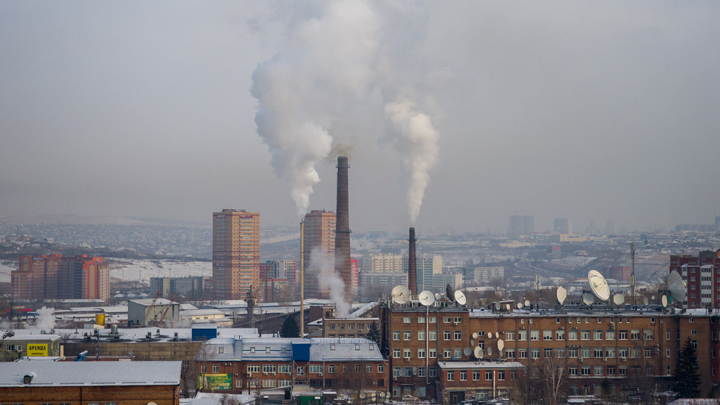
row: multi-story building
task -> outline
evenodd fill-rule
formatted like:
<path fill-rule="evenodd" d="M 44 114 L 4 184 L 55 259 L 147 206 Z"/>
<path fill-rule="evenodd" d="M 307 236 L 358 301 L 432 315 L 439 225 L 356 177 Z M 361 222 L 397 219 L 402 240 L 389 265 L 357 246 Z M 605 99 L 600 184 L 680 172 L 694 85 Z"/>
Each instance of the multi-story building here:
<path fill-rule="evenodd" d="M 41 256 L 21 256 L 18 270 L 11 272 L 11 291 L 14 299 L 100 299 L 105 301 L 109 299 L 110 289 L 109 267 L 102 257 L 89 257 L 85 255 L 66 257 L 59 255 L 45 255 Z"/>
<path fill-rule="evenodd" d="M 198 276 L 199 277 L 180 277 L 176 278 L 162 277 L 154 277 L 150 278 L 150 284 L 151 296 L 155 297 L 158 293 L 163 297 L 171 297 L 172 295 L 176 295 L 191 299 L 197 299 L 202 298 L 204 293 L 203 278 Z"/>
<path fill-rule="evenodd" d="M 629 266 L 607 266 L 606 270 L 604 275 L 608 278 L 620 281 L 630 281 L 632 268 Z"/>
<path fill-rule="evenodd" d="M 687 285 L 686 300 L 684 303 L 688 308 L 700 308 L 705 307 L 720 308 L 720 250 L 718 251 L 704 251 L 699 253 L 698 256 L 684 255 L 676 255 L 670 256 L 670 264 L 669 271 L 677 271 L 683 278 Z"/>
<path fill-rule="evenodd" d="M 324 266 L 334 269 L 335 263 L 335 248 L 336 214 L 331 211 L 321 210 L 313 210 L 304 217 L 304 255 L 305 277 L 304 281 L 305 287 L 305 298 L 327 298 L 330 290 L 321 288 L 317 276 L 320 272 L 322 267 Z"/>
<path fill-rule="evenodd" d="M 720 339 L 720 318 L 703 310 L 690 310 L 686 312 L 615 310 L 584 310 L 543 311 L 470 309 L 443 303 L 439 306 L 424 307 L 419 305 L 391 305 L 382 309 L 383 338 L 388 344 L 392 377 L 390 387 L 394 397 L 409 394 L 422 397 L 442 399 L 444 403 L 454 403 L 469 397 L 483 398 L 493 396 L 492 389 L 483 377 L 495 370 L 491 380 L 496 382 L 494 396 L 512 393 L 499 390 L 513 390 L 543 379 L 548 370 L 563 369 L 568 395 L 579 394 L 593 395 L 608 394 L 628 397 L 639 384 L 662 391 L 670 389 L 679 351 L 688 339 L 697 349 L 701 378 L 701 392 L 705 392 L 720 379 L 720 361 L 716 357 Z M 500 371 L 497 363 L 505 364 L 517 361 L 523 369 L 515 365 L 505 370 L 504 379 L 499 380 Z M 477 347 L 482 349 L 483 359 L 475 358 L 474 353 Z M 477 370 L 479 378 L 470 378 Z M 498 381 L 506 385 L 498 389 Z M 603 385 L 609 392 L 600 392 Z"/>
<path fill-rule="evenodd" d="M 555 219 L 554 220 L 554 231 L 563 234 L 572 234 L 572 221 L 566 218 L 557 218 Z"/>
<path fill-rule="evenodd" d="M 530 235 L 534 232 L 534 227 L 533 223 L 534 217 L 531 215 L 527 215 L 521 216 L 517 215 L 509 216 L 509 223 L 507 237 L 517 237 L 523 235 Z"/>
<path fill-rule="evenodd" d="M 474 269 L 473 281 L 478 282 L 488 282 L 494 279 L 500 279 L 504 280 L 504 267 L 500 266 L 496 266 L 494 267 L 478 267 Z"/>
<path fill-rule="evenodd" d="M 377 254 L 373 255 L 364 255 L 362 259 L 362 268 L 363 272 L 386 272 L 393 273 L 407 271 L 406 257 L 399 254 Z"/>
<path fill-rule="evenodd" d="M 213 300 L 231 300 L 244 299 L 249 289 L 257 290 L 260 286 L 260 277 L 259 273 L 260 261 L 260 214 L 256 212 L 248 212 L 244 210 L 224 209 L 220 212 L 213 213 Z"/>
<path fill-rule="evenodd" d="M 250 389 L 272 389 L 302 385 L 316 388 L 387 391 L 388 383 L 388 370 L 387 363 L 375 342 L 362 338 L 318 338 L 310 339 L 288 338 L 219 338 L 208 340 L 200 349 L 195 357 L 200 389 L 218 392 L 236 393 Z"/>
<path fill-rule="evenodd" d="M 364 337 L 370 329 L 370 325 L 375 324 L 379 329 L 379 318 L 364 318 L 323 318 L 323 337 L 334 338 L 345 338 Z"/>

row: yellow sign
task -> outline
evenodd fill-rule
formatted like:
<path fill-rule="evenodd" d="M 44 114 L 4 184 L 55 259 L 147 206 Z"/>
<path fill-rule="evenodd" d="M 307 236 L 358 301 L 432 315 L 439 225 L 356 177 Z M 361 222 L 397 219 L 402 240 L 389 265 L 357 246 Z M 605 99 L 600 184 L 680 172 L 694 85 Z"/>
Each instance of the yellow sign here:
<path fill-rule="evenodd" d="M 48 344 L 28 344 L 27 347 L 27 355 L 30 357 L 36 356 L 37 357 L 47 357 L 48 355 Z"/>

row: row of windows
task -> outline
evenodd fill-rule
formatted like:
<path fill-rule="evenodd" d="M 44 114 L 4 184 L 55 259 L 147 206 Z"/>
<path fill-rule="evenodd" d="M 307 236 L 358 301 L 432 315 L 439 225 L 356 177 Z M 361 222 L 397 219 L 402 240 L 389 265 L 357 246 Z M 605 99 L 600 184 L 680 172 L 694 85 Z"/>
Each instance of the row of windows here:
<path fill-rule="evenodd" d="M 498 381 L 504 381 L 506 376 L 506 370 L 498 370 L 494 372 L 493 370 L 484 370 L 485 377 L 485 381 L 493 381 L 494 375 L 496 373 Z M 482 370 L 473 370 L 472 373 L 472 381 L 479 381 L 482 374 Z M 467 381 L 468 377 L 468 371 L 464 370 L 459 370 L 459 381 Z M 447 371 L 447 381 L 455 381 L 457 371 Z M 510 370 L 510 379 L 513 380 L 517 379 L 517 370 Z"/>
<path fill-rule="evenodd" d="M 341 331 L 344 331 L 346 327 L 346 324 L 342 323 L 338 324 L 337 325 L 337 329 Z M 347 325 L 347 329 L 350 330 L 355 330 L 357 324 L 351 323 Z M 363 323 L 358 323 L 357 325 L 357 329 L 360 330 L 364 330 L 365 328 L 365 324 Z M 336 330 L 336 324 L 334 323 L 329 323 L 329 329 L 333 331 Z"/>

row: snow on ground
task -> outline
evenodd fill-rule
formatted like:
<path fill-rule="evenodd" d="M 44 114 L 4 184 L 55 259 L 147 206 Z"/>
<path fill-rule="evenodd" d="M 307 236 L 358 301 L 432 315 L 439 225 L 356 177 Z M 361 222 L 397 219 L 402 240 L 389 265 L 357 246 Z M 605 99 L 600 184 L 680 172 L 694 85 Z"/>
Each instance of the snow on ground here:
<path fill-rule="evenodd" d="M 212 277 L 212 262 L 194 261 L 150 260 L 122 259 L 115 260 L 108 259 L 111 264 L 110 269 L 110 274 L 112 278 L 128 281 L 139 281 L 149 284 L 150 277 L 182 277 L 195 276 Z"/>
<path fill-rule="evenodd" d="M 11 277 L 10 275 L 11 271 L 17 270 L 17 266 L 18 266 L 17 262 L 8 261 L 0 262 L 0 282 L 11 282 Z"/>

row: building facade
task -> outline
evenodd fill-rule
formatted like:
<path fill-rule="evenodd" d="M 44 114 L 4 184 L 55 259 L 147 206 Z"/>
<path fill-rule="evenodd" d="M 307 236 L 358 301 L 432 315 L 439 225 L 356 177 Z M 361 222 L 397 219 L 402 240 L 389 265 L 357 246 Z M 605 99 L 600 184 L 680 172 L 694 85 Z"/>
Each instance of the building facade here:
<path fill-rule="evenodd" d="M 43 255 L 41 256 L 20 256 L 18 271 L 11 271 L 11 291 L 14 299 L 100 299 L 104 301 L 109 300 L 110 290 L 110 284 L 109 267 L 102 257 L 89 257 L 85 255 L 66 257 L 59 255 Z"/>
<path fill-rule="evenodd" d="M 554 231 L 559 233 L 562 234 L 572 234 L 572 221 L 566 218 L 557 218 L 555 219 L 554 220 Z"/>
<path fill-rule="evenodd" d="M 670 256 L 670 263 L 669 272 L 676 271 L 680 274 L 687 285 L 686 300 L 684 303 L 688 308 L 720 308 L 720 251 L 702 251 L 697 256 L 685 255 L 674 255 Z"/>
<path fill-rule="evenodd" d="M 363 338 L 345 339 L 335 339 L 318 338 L 310 339 L 288 338 L 218 338 L 207 341 L 201 348 L 195 358 L 198 375 L 198 385 L 201 389 L 215 392 L 238 393 L 244 390 L 268 390 L 296 386 L 309 386 L 313 388 L 387 391 L 388 377 L 388 367 L 377 345 L 373 342 Z"/>
<path fill-rule="evenodd" d="M 244 299 L 249 289 L 257 290 L 260 286 L 260 214 L 256 212 L 248 212 L 244 210 L 224 209 L 220 212 L 213 213 L 213 300 L 231 300 Z"/>
<path fill-rule="evenodd" d="M 203 278 L 201 277 L 180 277 L 176 278 L 162 277 L 152 277 L 150 280 L 150 296 L 155 296 L 159 293 L 163 297 L 169 297 L 176 295 L 191 299 L 201 299 L 204 293 Z"/>
<path fill-rule="evenodd" d="M 317 277 L 324 265 L 334 269 L 335 263 L 335 248 L 336 214 L 331 211 L 321 210 L 313 210 L 304 217 L 304 255 L 305 277 L 304 281 L 305 287 L 305 298 L 327 298 L 330 290 L 321 288 Z"/>
<path fill-rule="evenodd" d="M 532 215 L 525 215 L 521 216 L 517 215 L 514 215 L 509 217 L 508 233 L 507 234 L 508 237 L 518 237 L 522 235 L 531 235 L 534 231 L 534 224 L 533 226 L 534 218 Z"/>

